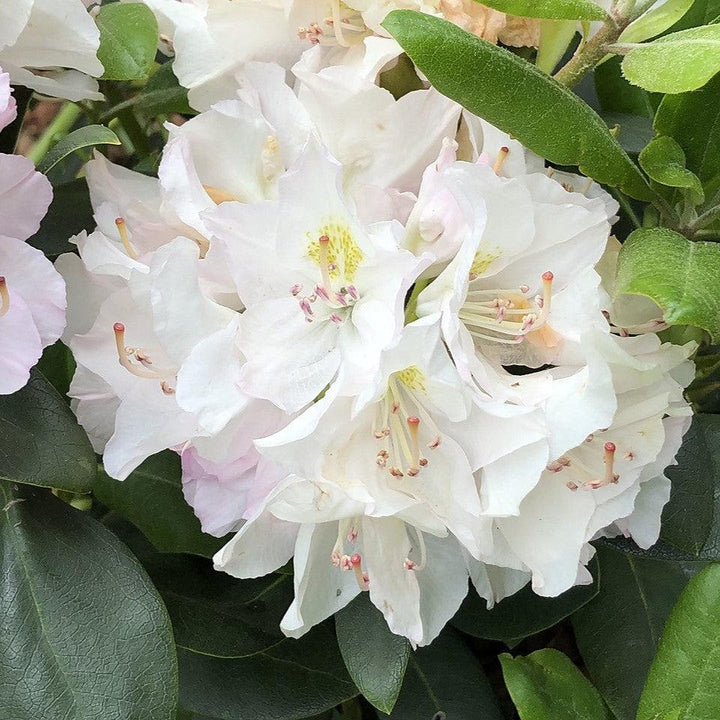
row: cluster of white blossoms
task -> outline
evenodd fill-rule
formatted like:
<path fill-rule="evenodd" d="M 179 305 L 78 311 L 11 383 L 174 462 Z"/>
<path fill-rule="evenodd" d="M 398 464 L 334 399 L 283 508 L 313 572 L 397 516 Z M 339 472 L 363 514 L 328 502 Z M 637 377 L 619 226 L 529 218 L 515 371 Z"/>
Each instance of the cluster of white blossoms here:
<path fill-rule="evenodd" d="M 52 188 L 47 179 L 35 170 L 32 162 L 19 155 L 0 153 L 0 335 L 3 351 L 0 357 L 0 395 L 11 394 L 22 388 L 28 381 L 31 369 L 38 361 L 44 348 L 59 339 L 65 325 L 65 287 L 62 279 L 42 252 L 24 242 L 37 231 L 52 199 Z M 9 75 L 0 69 L 0 132 L 15 120 L 17 112 L 15 100 L 11 93 Z"/>
<path fill-rule="evenodd" d="M 531 582 L 536 593 L 549 597 L 591 580 L 592 539 L 625 533 L 645 548 L 657 540 L 661 510 L 670 493 L 663 469 L 672 462 L 691 419 L 682 390 L 693 378 L 692 346 L 663 344 L 654 331 L 663 328 L 658 309 L 644 303 L 613 306 L 610 293 L 617 248 L 611 237 L 616 201 L 589 179 L 555 171 L 510 138 L 426 86 L 397 98 L 378 84 L 378 74 L 400 52 L 374 33 L 390 2 L 313 3 L 296 0 L 289 8 L 256 2 L 149 0 L 177 53 L 175 69 L 190 89 L 231 87 L 224 98 L 181 126 L 170 125 L 157 179 L 118 167 L 98 154 L 86 168 L 97 228 L 74 238 L 79 254 L 62 255 L 56 263 L 68 286 L 68 325 L 64 337 L 78 364 L 70 392 L 75 410 L 111 476 L 123 480 L 149 455 L 170 447 L 182 456 L 184 493 L 207 533 L 235 535 L 215 557 L 216 568 L 245 579 L 269 573 L 294 560 L 295 599 L 281 624 L 286 635 L 298 637 L 366 591 L 392 630 L 419 646 L 430 642 L 455 613 L 472 583 L 490 606 Z M 299 26 L 303 47 L 258 29 L 266 21 L 278 34 Z M 459 3 L 433 3 L 428 11 L 447 13 Z M 327 60 L 341 47 L 342 62 Z"/>

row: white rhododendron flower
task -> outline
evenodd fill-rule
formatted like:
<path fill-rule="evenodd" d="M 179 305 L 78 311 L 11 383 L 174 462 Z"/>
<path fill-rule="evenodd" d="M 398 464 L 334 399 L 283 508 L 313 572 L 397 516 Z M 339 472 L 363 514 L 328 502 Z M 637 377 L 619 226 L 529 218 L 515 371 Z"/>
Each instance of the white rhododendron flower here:
<path fill-rule="evenodd" d="M 55 342 L 61 335 L 65 326 L 66 299 L 64 282 L 42 252 L 24 242 L 37 231 L 52 199 L 52 188 L 47 179 L 35 170 L 32 162 L 21 156 L 0 154 L 0 333 L 3 349 L 0 359 L 0 394 L 10 394 L 22 388 L 28 382 L 30 369 L 39 361 L 43 348 Z M 0 73 L 0 125 L 3 127 L 14 119 L 15 108 L 7 83 L 7 75 Z"/>
<path fill-rule="evenodd" d="M 352 8 L 358 27 L 332 26 L 364 40 L 345 49 L 347 62 L 325 61 L 343 45 L 323 37 L 293 66 L 293 87 L 287 84 L 287 67 L 301 56 L 291 32 L 285 65 L 262 62 L 262 37 L 248 55 L 227 52 L 221 69 L 209 54 L 193 88 L 202 90 L 232 74 L 234 81 L 224 100 L 181 125 L 166 125 L 168 136 L 156 179 L 114 165 L 98 155 L 86 168 L 97 228 L 74 238 L 80 256 L 65 254 L 56 261 L 69 286 L 69 325 L 64 337 L 78 361 L 70 392 L 75 410 L 111 476 L 122 480 L 150 455 L 168 447 L 182 456 L 184 494 L 208 534 L 237 533 L 215 557 L 216 567 L 240 578 L 258 577 L 294 560 L 296 597 L 282 622 L 283 632 L 297 638 L 366 591 L 391 628 L 417 645 L 429 644 L 458 609 L 471 583 L 490 606 L 530 583 L 537 594 L 552 596 L 589 579 L 595 538 L 626 533 L 645 547 L 656 540 L 669 485 L 663 469 L 672 462 L 689 420 L 682 390 L 692 379 L 691 347 L 660 343 L 657 310 L 638 298 L 610 301 L 617 249 L 610 236 L 618 204 L 587 178 L 555 171 L 520 144 L 427 87 L 395 98 L 376 83 L 393 41 L 371 35 L 369 14 L 389 2 Z M 153 3 L 173 28 L 178 64 L 200 28 L 216 53 L 220 35 L 255 3 Z M 274 32 L 284 33 L 298 8 L 314 13 L 318 8 L 298 2 L 289 8 L 263 5 Z"/>
<path fill-rule="evenodd" d="M 95 77 L 103 75 L 103 67 L 96 55 L 99 45 L 99 31 L 82 0 L 14 0 L 4 3 L 0 9 L 0 64 L 10 76 L 12 83 L 23 85 L 45 95 L 73 100 L 89 99 L 102 100 Z"/>

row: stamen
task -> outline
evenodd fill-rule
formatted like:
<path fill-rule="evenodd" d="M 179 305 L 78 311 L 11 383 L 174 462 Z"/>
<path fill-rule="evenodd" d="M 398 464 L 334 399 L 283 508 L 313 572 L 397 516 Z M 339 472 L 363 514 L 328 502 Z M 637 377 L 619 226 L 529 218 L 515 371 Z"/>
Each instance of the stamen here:
<path fill-rule="evenodd" d="M 338 315 L 336 313 L 332 313 L 330 316 L 330 320 L 336 324 L 341 324 L 343 323 L 343 319 Z"/>
<path fill-rule="evenodd" d="M 5 276 L 0 276 L 0 317 L 4 316 L 8 311 L 10 307 L 10 298 L 6 280 Z"/>
<path fill-rule="evenodd" d="M 368 590 L 369 582 L 367 573 L 364 573 L 362 569 L 362 558 L 360 554 L 356 553 L 349 557 L 349 559 L 355 574 L 356 580 L 360 590 L 364 591 Z"/>
<path fill-rule="evenodd" d="M 297 297 L 298 294 L 302 291 L 302 287 L 304 287 L 300 284 L 295 284 L 291 287 L 290 292 L 293 297 Z"/>
<path fill-rule="evenodd" d="M 497 174 L 499 174 L 508 155 L 510 151 L 506 145 L 500 148 L 497 158 L 493 166 L 493 171 Z"/>
<path fill-rule="evenodd" d="M 131 243 L 130 242 L 125 221 L 122 217 L 118 217 L 115 221 L 116 226 L 121 239 L 122 244 L 127 254 L 131 259 L 136 260 L 138 256 Z"/>
<path fill-rule="evenodd" d="M 162 373 L 155 370 L 145 369 L 151 365 L 149 358 L 139 349 L 134 349 L 126 347 L 125 342 L 125 327 L 123 323 L 116 322 L 113 326 L 118 357 L 120 365 L 133 375 L 140 378 L 147 379 L 160 380 L 161 388 L 164 394 L 169 395 L 175 394 L 175 390 L 169 386 Z M 129 356 L 133 353 L 145 367 L 136 365 L 132 363 Z"/>
<path fill-rule="evenodd" d="M 331 4 L 332 16 L 332 25 L 335 32 L 335 36 L 339 44 L 344 47 L 350 47 L 350 44 L 346 40 L 343 33 L 343 24 L 341 16 L 340 0 L 332 0 Z"/>
<path fill-rule="evenodd" d="M 427 563 L 427 552 L 423 534 L 421 530 L 417 528 L 414 528 L 418 539 L 418 547 L 420 554 L 420 562 L 417 563 L 408 558 L 405 559 L 404 564 L 405 569 L 409 570 L 420 571 L 426 567 Z"/>
<path fill-rule="evenodd" d="M 227 202 L 239 201 L 239 198 L 219 188 L 209 185 L 203 185 L 203 188 L 212 201 L 217 205 Z"/>

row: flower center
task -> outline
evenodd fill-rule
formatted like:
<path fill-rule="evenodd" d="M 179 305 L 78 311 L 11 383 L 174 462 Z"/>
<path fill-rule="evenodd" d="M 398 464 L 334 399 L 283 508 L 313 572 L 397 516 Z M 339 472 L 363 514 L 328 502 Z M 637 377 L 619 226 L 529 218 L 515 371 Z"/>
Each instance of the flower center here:
<path fill-rule="evenodd" d="M 405 476 L 416 477 L 428 464 L 428 459 L 421 453 L 421 424 L 423 436 L 429 433 L 428 449 L 435 450 L 441 444 L 441 433 L 424 406 L 422 396 L 425 392 L 425 376 L 417 367 L 411 366 L 400 372 L 395 373 L 390 377 L 386 394 L 377 404 L 373 435 L 380 443 L 381 447 L 376 456 L 376 465 L 398 479 Z"/>
<path fill-rule="evenodd" d="M 506 344 L 518 344 L 531 332 L 541 329 L 546 323 L 550 312 L 552 293 L 553 273 L 548 271 L 542 275 L 543 293 L 532 299 L 527 298 L 528 286 L 524 285 L 516 290 L 498 289 L 472 289 L 472 283 L 477 279 L 477 275 L 471 271 L 470 280 L 470 287 L 465 301 L 458 315 L 472 336 L 483 340 Z"/>
<path fill-rule="evenodd" d="M 332 565 L 345 571 L 353 570 L 359 589 L 366 592 L 369 588 L 369 581 L 368 574 L 363 571 L 361 554 L 355 551 L 350 554 L 346 554 L 346 542 L 356 546 L 358 538 L 357 526 L 354 519 L 347 519 L 339 521 L 338 534 L 337 539 L 330 557 Z"/>
<path fill-rule="evenodd" d="M 7 286 L 6 278 L 4 276 L 0 276 L 0 317 L 4 316 L 8 311 L 10 307 L 10 297 L 9 292 Z"/>
<path fill-rule="evenodd" d="M 149 354 L 141 348 L 129 347 L 125 345 L 125 324 L 116 321 L 113 326 L 118 357 L 120 365 L 136 377 L 147 379 L 159 380 L 163 392 L 168 395 L 174 394 L 175 390 L 167 382 L 165 378 L 176 374 L 169 371 L 164 371 L 153 368 L 153 362 Z"/>
<path fill-rule="evenodd" d="M 347 48 L 361 41 L 368 31 L 360 13 L 347 7 L 339 0 L 331 0 L 329 7 L 331 14 L 320 22 L 312 22 L 307 27 L 303 26 L 298 28 L 298 37 L 303 40 L 307 40 L 311 45 L 335 45 Z"/>
<path fill-rule="evenodd" d="M 567 468 L 572 468 L 575 473 L 586 479 L 580 484 L 571 479 L 565 485 L 572 491 L 576 491 L 581 487 L 587 490 L 595 490 L 618 482 L 619 476 L 614 470 L 614 460 L 617 446 L 612 442 L 605 442 L 603 448 L 603 456 L 604 472 L 602 478 L 598 478 L 596 473 L 585 465 L 575 454 L 571 457 L 563 456 L 548 464 L 546 469 L 557 474 Z M 585 442 L 592 442 L 595 437 L 590 435 Z M 630 461 L 635 457 L 630 451 L 627 456 Z"/>

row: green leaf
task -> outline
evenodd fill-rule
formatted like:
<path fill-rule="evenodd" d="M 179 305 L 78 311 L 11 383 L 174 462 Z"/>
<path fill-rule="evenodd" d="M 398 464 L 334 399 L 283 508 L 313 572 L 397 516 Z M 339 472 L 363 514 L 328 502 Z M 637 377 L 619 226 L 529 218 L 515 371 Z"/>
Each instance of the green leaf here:
<path fill-rule="evenodd" d="M 160 66 L 137 96 L 135 106 L 149 115 L 156 115 L 173 113 L 188 114 L 197 114 L 189 105 L 187 99 L 187 90 L 180 85 L 173 71 L 173 67 L 171 61 Z"/>
<path fill-rule="evenodd" d="M 575 587 L 555 598 L 539 597 L 529 585 L 517 593 L 501 601 L 491 610 L 487 609 L 485 601 L 471 591 L 453 620 L 453 625 L 465 633 L 479 638 L 502 641 L 512 646 L 520 640 L 552 627 L 590 601 L 597 595 L 599 588 L 599 573 L 597 562 L 593 562 L 591 569 L 594 579 L 593 584 Z"/>
<path fill-rule="evenodd" d="M 686 168 L 686 160 L 684 152 L 680 145 L 672 138 L 667 136 L 662 136 L 654 139 L 643 149 L 639 156 L 639 161 L 642 168 L 650 178 L 663 185 L 675 188 L 682 188 L 688 190 L 696 206 L 704 201 L 704 192 L 699 178 L 691 171 Z"/>
<path fill-rule="evenodd" d="M 300 640 L 287 639 L 269 650 L 244 659 L 217 659 L 185 651 L 179 653 L 180 671 L 181 705 L 192 712 L 220 720 L 293 720 L 317 714 L 357 695 L 357 690 L 348 677 L 334 637 L 324 626 L 315 628 Z"/>
<path fill-rule="evenodd" d="M 53 190 L 53 198 L 47 214 L 42 221 L 38 232 L 28 240 L 29 244 L 43 252 L 49 258 L 53 260 L 62 253 L 72 252 L 77 248 L 67 241 L 72 236 L 94 225 L 92 206 L 90 200 L 88 187 L 85 178 L 79 178 L 69 183 L 57 186 Z"/>
<path fill-rule="evenodd" d="M 59 340 L 52 345 L 45 348 L 41 358 L 38 363 L 37 368 L 60 394 L 63 397 L 67 395 L 69 390 L 70 384 L 76 368 L 76 364 L 72 353 L 68 347 Z"/>
<path fill-rule="evenodd" d="M 720 560 L 720 416 L 699 414 L 695 416 L 677 457 L 678 465 L 667 468 L 666 473 L 672 484 L 670 500 L 663 510 L 661 537 L 667 543 L 701 559 Z"/>
<path fill-rule="evenodd" d="M 465 644 L 460 636 L 448 627 L 432 644 L 410 654 L 404 682 L 399 698 L 390 716 L 391 720 L 429 720 L 445 716 L 448 720 L 476 718 L 484 720 L 502 720 L 502 715 L 491 687 L 478 660 Z"/>
<path fill-rule="evenodd" d="M 367 593 L 362 593 L 336 615 L 336 631 L 338 643 L 346 668 L 359 690 L 369 702 L 384 713 L 390 713 L 396 702 L 401 689 L 410 651 L 410 645 L 406 638 L 392 633 L 389 629 L 383 615 L 370 601 Z"/>
<path fill-rule="evenodd" d="M 590 0 L 482 0 L 482 4 L 500 11 L 517 16 L 536 18 L 574 20 L 606 20 L 608 16 L 604 9 Z"/>
<path fill-rule="evenodd" d="M 37 170 L 45 174 L 65 157 L 80 149 L 105 144 L 119 145 L 120 141 L 113 131 L 101 125 L 87 125 L 72 132 L 61 139 L 40 161 L 37 166 Z"/>
<path fill-rule="evenodd" d="M 0 603 L 0 693 L 3 717 L 15 720 L 94 720 L 102 718 L 117 720 L 170 720 L 177 704 L 177 665 L 169 620 L 161 601 L 145 573 L 129 551 L 107 529 L 87 515 L 70 507 L 47 491 L 16 486 L 0 481 L 0 501 L 4 507 L 0 517 L 1 576 Z"/>
<path fill-rule="evenodd" d="M 99 472 L 94 491 L 96 498 L 111 510 L 130 521 L 143 532 L 158 550 L 169 553 L 190 553 L 211 558 L 227 540 L 205 534 L 201 530 L 200 523 L 185 500 L 182 492 L 180 459 L 176 452 L 166 450 L 147 459 L 122 482 L 109 477 L 103 471 Z"/>
<path fill-rule="evenodd" d="M 703 88 L 695 92 L 677 95 L 667 95 L 658 109 L 654 122 L 656 130 L 659 134 L 672 136 L 680 145 L 686 154 L 688 166 L 704 184 L 720 175 L 720 101 L 720 76 L 714 78 Z"/>
<path fill-rule="evenodd" d="M 707 330 L 716 342 L 720 339 L 720 295 L 717 291 L 720 286 L 720 244 L 708 242 L 691 242 L 681 235 L 670 230 L 661 228 L 638 229 L 631 234 L 624 244 L 619 256 L 616 283 L 616 294 L 635 294 L 649 297 L 663 309 L 665 321 L 670 324 L 693 325 Z"/>
<path fill-rule="evenodd" d="M 105 69 L 102 79 L 117 80 L 134 80 L 147 78 L 156 54 L 158 38 L 158 25 L 154 13 L 143 3 L 113 3 L 103 5 L 96 16 L 96 20 L 100 33 L 100 44 L 97 54 Z"/>
<path fill-rule="evenodd" d="M 619 42 L 636 43 L 658 36 L 670 28 L 685 15 L 693 4 L 694 0 L 667 0 L 666 2 L 644 14 L 625 29 L 619 37 Z"/>
<path fill-rule="evenodd" d="M 566 655 L 554 649 L 546 648 L 533 653 L 526 657 L 513 657 L 506 653 L 499 657 L 507 686 L 521 720 L 610 720 L 610 716 L 598 692 Z"/>
<path fill-rule="evenodd" d="M 680 93 L 695 90 L 706 84 L 720 69 L 720 25 L 709 25 L 690 29 L 667 35 L 647 44 L 631 49 L 622 61 L 622 67 L 625 77 L 631 82 L 651 91 L 666 93 Z"/>
<path fill-rule="evenodd" d="M 652 720 L 658 716 L 678 711 L 677 720 L 717 720 L 720 703 L 720 565 L 711 565 L 690 581 L 667 620 L 657 653 L 650 670 L 636 720 Z"/>
<path fill-rule="evenodd" d="M 603 113 L 602 118 L 610 128 L 618 128 L 617 138 L 623 148 L 629 153 L 639 154 L 653 139 L 655 134 L 650 118 L 634 114 L 610 113 Z"/>
<path fill-rule="evenodd" d="M 59 489 L 79 493 L 89 492 L 93 486 L 96 473 L 95 454 L 86 435 L 77 423 L 74 415 L 62 397 L 38 371 L 33 370 L 28 383 L 23 389 L 11 395 L 0 395 L 0 480 Z"/>
<path fill-rule="evenodd" d="M 648 199 L 650 191 L 644 178 L 598 115 L 584 102 L 567 88 L 524 60 L 502 48 L 492 45 L 444 20 L 412 11 L 398 10 L 390 13 L 382 24 L 398 41 L 428 79 L 439 91 L 519 140 L 529 148 L 554 163 L 579 166 L 582 172 L 600 182 L 621 188 L 627 194 L 640 199 Z"/>
<path fill-rule="evenodd" d="M 577 31 L 577 23 L 573 21 L 540 20 L 540 42 L 536 59 L 536 66 L 544 72 L 551 74 L 565 54 Z"/>
<path fill-rule="evenodd" d="M 676 564 L 657 560 L 637 558 L 603 545 L 598 545 L 597 549 L 602 575 L 602 580 L 599 595 L 573 615 L 572 621 L 578 646 L 591 678 L 618 720 L 634 720 L 647 673 L 655 653 L 664 623 L 687 581 L 682 569 Z"/>
<path fill-rule="evenodd" d="M 651 120 L 655 115 L 656 98 L 663 96 L 652 95 L 643 89 L 631 84 L 622 76 L 620 57 L 612 57 L 596 68 L 594 73 L 595 87 L 602 110 L 606 113 L 618 113 L 645 117 Z"/>

